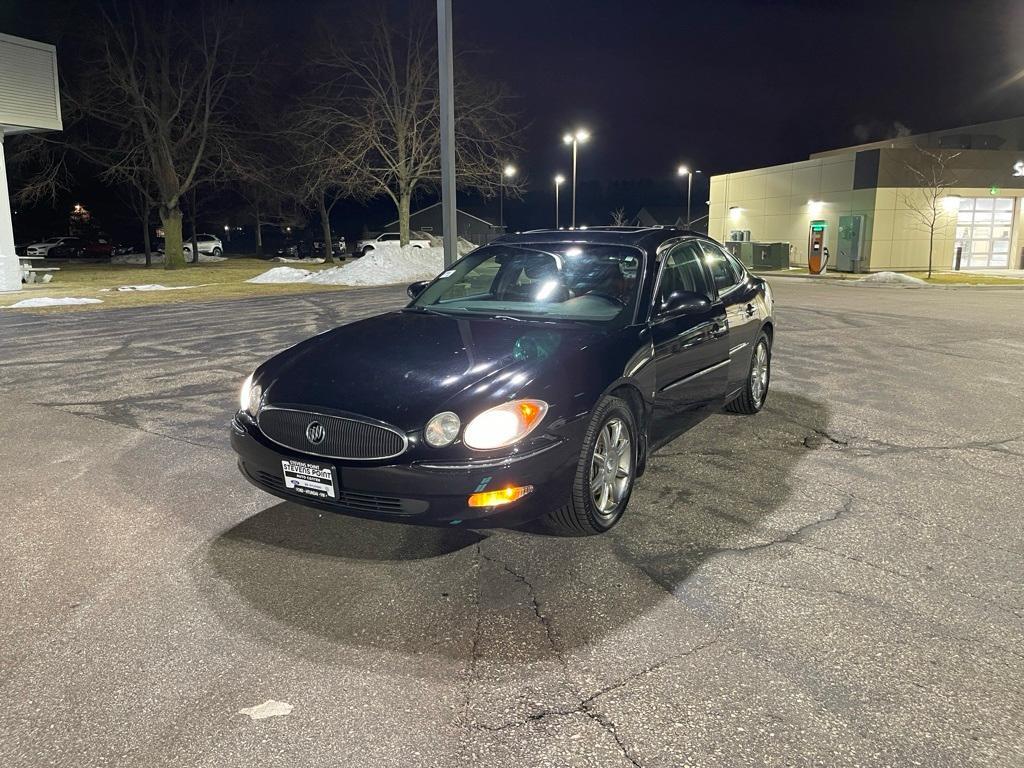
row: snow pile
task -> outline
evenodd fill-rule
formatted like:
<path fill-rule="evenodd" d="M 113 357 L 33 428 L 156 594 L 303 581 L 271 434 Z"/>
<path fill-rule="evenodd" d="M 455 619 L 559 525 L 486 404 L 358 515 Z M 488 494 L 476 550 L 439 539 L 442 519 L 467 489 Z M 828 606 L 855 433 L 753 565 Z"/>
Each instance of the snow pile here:
<path fill-rule="evenodd" d="M 119 286 L 116 290 L 120 292 L 127 292 L 136 291 L 141 292 L 158 291 L 179 290 L 199 287 L 190 285 L 169 287 L 158 284 L 143 284 L 141 285 L 129 285 Z"/>
<path fill-rule="evenodd" d="M 297 258 L 285 257 L 279 256 L 272 259 L 273 262 L 293 263 L 298 263 L 321 264 L 325 262 L 324 258 L 307 257 Z"/>
<path fill-rule="evenodd" d="M 288 267 L 275 267 L 257 276 L 247 280 L 248 283 L 265 284 L 291 283 L 304 282 L 306 278 L 311 276 L 313 272 L 303 269 Z"/>
<path fill-rule="evenodd" d="M 102 300 L 91 298 L 76 298 L 70 297 L 64 298 L 42 297 L 25 299 L 9 306 L 9 308 L 22 308 L 45 307 L 102 303 Z"/>
<path fill-rule="evenodd" d="M 890 271 L 883 271 L 870 274 L 856 280 L 855 283 L 866 284 L 899 284 L 919 287 L 929 285 L 926 281 L 920 279 L 912 276 Z"/>
<path fill-rule="evenodd" d="M 386 242 L 377 246 L 365 256 L 343 265 L 316 272 L 301 269 L 285 267 L 275 268 L 247 281 L 251 283 L 308 283 L 312 284 L 366 286 L 406 283 L 433 278 L 444 269 L 443 260 L 443 248 L 437 247 L 421 248 L 401 247 L 396 243 Z"/>
<path fill-rule="evenodd" d="M 146 259 L 144 253 L 131 253 L 133 254 L 118 255 L 112 256 L 110 262 L 111 264 L 130 265 L 145 265 Z M 227 260 L 227 257 L 200 252 L 199 255 L 199 262 L 218 262 Z M 164 260 L 164 254 L 152 252 L 152 264 L 161 264 Z M 186 254 L 185 258 L 186 262 L 191 262 L 191 255 Z"/>
<path fill-rule="evenodd" d="M 460 236 L 457 239 L 457 252 L 460 257 L 465 255 L 479 247 L 470 241 Z M 443 237 L 432 235 L 427 236 L 432 247 L 443 247 Z"/>

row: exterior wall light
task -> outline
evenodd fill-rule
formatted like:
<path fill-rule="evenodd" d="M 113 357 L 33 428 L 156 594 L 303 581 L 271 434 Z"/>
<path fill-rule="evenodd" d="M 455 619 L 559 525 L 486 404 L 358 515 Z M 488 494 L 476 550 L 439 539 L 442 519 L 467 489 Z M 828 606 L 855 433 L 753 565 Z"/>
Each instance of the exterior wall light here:
<path fill-rule="evenodd" d="M 961 198 L 959 195 L 949 195 L 944 197 L 942 203 L 943 209 L 948 213 L 953 213 L 958 211 L 960 206 Z"/>
<path fill-rule="evenodd" d="M 741 217 L 742 213 L 742 208 L 738 206 L 731 206 L 729 209 L 729 216 L 733 221 L 737 220 Z"/>
<path fill-rule="evenodd" d="M 824 204 L 821 200 L 808 200 L 808 210 L 811 215 L 814 216 L 820 215 L 823 209 Z"/>

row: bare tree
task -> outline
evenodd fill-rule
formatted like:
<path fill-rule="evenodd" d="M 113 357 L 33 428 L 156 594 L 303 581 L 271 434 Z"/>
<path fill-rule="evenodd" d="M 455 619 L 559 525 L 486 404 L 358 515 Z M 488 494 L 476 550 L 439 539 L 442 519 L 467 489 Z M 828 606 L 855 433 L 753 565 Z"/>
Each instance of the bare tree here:
<path fill-rule="evenodd" d="M 102 167 L 106 181 L 134 183 L 141 172 L 150 178 L 165 236 L 165 267 L 184 267 L 182 240 L 182 199 L 209 171 L 209 153 L 215 132 L 222 129 L 226 87 L 237 74 L 226 40 L 227 19 L 225 15 L 189 16 L 194 25 L 184 25 L 174 13 L 174 4 L 164 3 L 161 11 L 152 11 L 144 4 L 126 2 L 100 7 L 101 24 L 96 33 L 97 49 L 94 60 L 83 67 L 76 87 L 70 89 L 71 99 L 88 123 L 72 146 L 81 154 Z"/>
<path fill-rule="evenodd" d="M 626 215 L 624 207 L 620 207 L 611 212 L 613 226 L 624 226 L 628 223 L 628 219 Z"/>
<path fill-rule="evenodd" d="M 371 23 L 363 46 L 344 46 L 332 37 L 320 62 L 326 72 L 335 74 L 324 81 L 341 96 L 335 103 L 325 103 L 323 117 L 331 120 L 346 143 L 337 150 L 352 161 L 352 183 L 389 196 L 397 208 L 401 243 L 409 243 L 411 199 L 419 190 L 436 189 L 440 182 L 440 119 L 436 40 L 433 24 L 412 14 L 402 29 L 394 25 L 382 14 Z M 507 108 L 508 95 L 503 87 L 470 77 L 460 65 L 456 73 L 455 118 L 457 180 L 461 188 L 471 188 L 489 197 L 497 193 L 501 180 L 502 158 L 516 155 L 514 118 Z M 505 181 L 505 194 L 520 194 L 522 182 Z"/>
<path fill-rule="evenodd" d="M 940 225 L 950 188 L 955 187 L 958 182 L 951 170 L 951 164 L 961 153 L 929 149 L 918 146 L 914 149 L 915 155 L 913 159 L 904 163 L 907 172 L 914 185 L 913 189 L 901 195 L 915 228 L 928 234 L 929 239 L 928 260 L 928 278 L 932 278 L 935 234 Z"/>

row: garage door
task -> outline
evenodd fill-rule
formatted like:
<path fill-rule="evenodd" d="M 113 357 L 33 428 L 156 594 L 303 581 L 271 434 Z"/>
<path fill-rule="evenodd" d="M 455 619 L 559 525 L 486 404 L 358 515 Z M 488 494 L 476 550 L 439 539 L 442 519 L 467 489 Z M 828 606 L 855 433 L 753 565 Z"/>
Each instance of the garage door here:
<path fill-rule="evenodd" d="M 983 197 L 979 198 L 963 197 L 960 202 L 956 233 L 956 246 L 962 249 L 961 268 L 1008 268 L 1014 209 L 1014 198 Z"/>

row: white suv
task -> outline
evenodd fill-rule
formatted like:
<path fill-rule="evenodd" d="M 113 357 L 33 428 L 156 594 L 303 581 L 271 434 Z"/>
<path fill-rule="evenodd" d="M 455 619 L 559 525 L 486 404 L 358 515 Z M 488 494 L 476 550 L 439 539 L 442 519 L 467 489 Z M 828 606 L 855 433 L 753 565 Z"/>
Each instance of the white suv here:
<path fill-rule="evenodd" d="M 209 254 L 218 257 L 223 254 L 223 246 L 222 242 L 218 237 L 208 234 L 197 234 L 196 238 L 198 249 L 200 254 Z M 183 245 L 184 255 L 187 257 L 191 255 L 191 238 L 183 238 Z"/>
<path fill-rule="evenodd" d="M 361 256 L 375 249 L 377 243 L 390 242 L 400 242 L 400 233 L 396 232 L 381 233 L 378 237 L 371 239 L 358 241 L 355 250 Z M 430 247 L 431 243 L 428 236 L 420 232 L 410 232 L 410 238 L 409 245 L 414 248 L 426 248 Z"/>
<path fill-rule="evenodd" d="M 59 236 L 55 237 L 51 237 L 43 241 L 33 243 L 27 246 L 26 251 L 26 256 L 47 256 L 52 248 L 56 247 L 69 240 L 77 240 L 80 238 L 64 237 Z"/>

